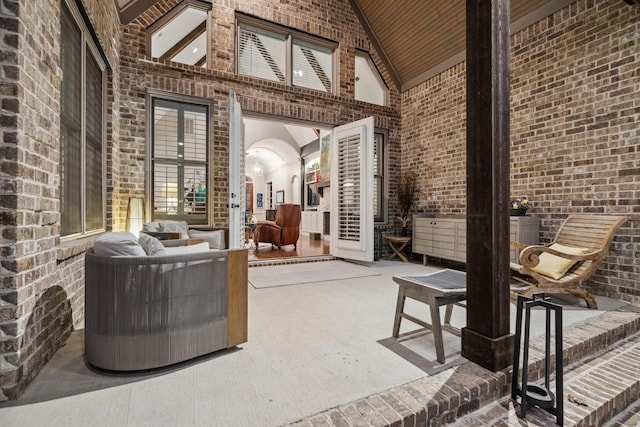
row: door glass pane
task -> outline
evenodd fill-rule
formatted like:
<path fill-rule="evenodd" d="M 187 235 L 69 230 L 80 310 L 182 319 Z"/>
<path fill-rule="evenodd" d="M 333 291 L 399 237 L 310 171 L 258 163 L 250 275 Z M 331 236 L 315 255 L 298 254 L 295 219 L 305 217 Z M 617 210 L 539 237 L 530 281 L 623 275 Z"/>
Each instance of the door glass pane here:
<path fill-rule="evenodd" d="M 172 216 L 178 215 L 178 202 L 180 195 L 178 185 L 178 169 L 176 164 L 161 164 L 155 163 L 153 180 L 154 184 L 153 188 L 154 196 L 153 201 L 154 217 L 160 217 L 169 215 Z"/>
<path fill-rule="evenodd" d="M 184 116 L 184 160 L 197 160 L 202 161 L 206 160 L 207 147 L 206 140 L 207 130 L 206 107 L 189 106 L 189 110 L 185 109 Z"/>
<path fill-rule="evenodd" d="M 154 110 L 153 131 L 153 158 L 177 159 L 178 153 L 178 111 L 177 106 L 171 106 L 167 103 L 156 101 Z"/>
<path fill-rule="evenodd" d="M 102 175 L 103 163 L 102 146 L 103 108 L 102 71 L 87 47 L 86 62 L 86 129 L 85 188 L 86 206 L 85 231 L 103 228 L 103 194 Z"/>
<path fill-rule="evenodd" d="M 82 232 L 81 172 L 82 168 L 81 108 L 81 93 L 82 35 L 71 13 L 66 7 L 62 7 L 61 65 L 63 76 L 61 88 L 61 132 L 60 167 L 61 185 L 60 189 L 61 207 L 61 236 Z"/>

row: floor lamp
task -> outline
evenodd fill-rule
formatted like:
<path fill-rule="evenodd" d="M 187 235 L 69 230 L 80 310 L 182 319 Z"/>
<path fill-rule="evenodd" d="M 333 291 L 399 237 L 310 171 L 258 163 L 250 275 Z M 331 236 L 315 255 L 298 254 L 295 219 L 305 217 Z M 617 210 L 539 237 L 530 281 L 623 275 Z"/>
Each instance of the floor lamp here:
<path fill-rule="evenodd" d="M 138 237 L 141 230 L 142 230 L 145 217 L 144 198 L 140 197 L 130 197 L 128 203 L 127 213 L 126 220 L 126 230 L 132 233 Z"/>

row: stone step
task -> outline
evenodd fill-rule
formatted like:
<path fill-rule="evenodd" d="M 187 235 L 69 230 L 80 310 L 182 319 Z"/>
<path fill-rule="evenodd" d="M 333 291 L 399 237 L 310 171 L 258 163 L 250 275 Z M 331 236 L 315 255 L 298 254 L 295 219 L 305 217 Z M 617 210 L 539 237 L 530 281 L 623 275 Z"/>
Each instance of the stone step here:
<path fill-rule="evenodd" d="M 594 357 L 589 357 L 566 368 L 564 376 L 564 426 L 601 426 L 611 421 L 620 414 L 624 414 L 626 409 L 640 398 L 640 333 L 620 343 L 616 343 L 606 351 Z M 506 398 L 479 410 L 456 421 L 456 425 L 465 426 L 500 426 L 509 425 L 513 420 L 518 420 L 518 425 L 544 426 L 556 424 L 556 416 L 538 408 L 527 409 L 526 418 L 519 420 L 520 406 Z M 639 417 L 628 414 L 624 423 L 611 425 L 623 425 L 627 422 L 638 423 Z M 553 379 L 550 383 L 550 391 L 555 392 L 556 382 Z M 534 382 L 539 386 L 543 382 Z"/>
<path fill-rule="evenodd" d="M 469 361 L 430 376 L 426 376 L 386 391 L 314 415 L 292 424 L 297 427 L 380 426 L 440 426 L 449 424 L 473 426 L 489 425 L 492 419 L 499 426 L 516 425 L 555 425 L 555 418 L 536 408 L 529 409 L 525 420 L 518 419 L 510 401 L 511 368 L 493 373 Z M 629 304 L 617 310 L 606 312 L 594 318 L 563 330 L 563 357 L 565 368 L 565 425 L 599 426 L 637 399 L 639 385 L 631 380 L 640 378 L 640 306 Z M 531 339 L 529 359 L 529 381 L 537 384 L 544 375 L 544 337 Z M 567 402 L 566 397 L 569 393 L 595 408 L 595 415 L 587 415 L 587 422 L 579 425 L 577 415 L 586 412 L 582 405 Z M 601 385 L 610 384 L 626 388 L 621 397 Z M 595 394 L 584 391 L 598 389 L 598 394 L 609 398 L 601 403 Z M 579 376 L 569 381 L 568 376 L 570 371 Z M 629 364 L 633 369 L 625 368 L 625 362 Z"/>

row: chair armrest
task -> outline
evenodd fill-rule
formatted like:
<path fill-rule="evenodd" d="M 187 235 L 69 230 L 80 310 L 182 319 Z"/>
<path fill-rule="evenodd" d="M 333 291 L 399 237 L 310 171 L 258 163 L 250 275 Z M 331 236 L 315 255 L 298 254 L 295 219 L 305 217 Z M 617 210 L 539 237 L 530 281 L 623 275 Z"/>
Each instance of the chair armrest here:
<path fill-rule="evenodd" d="M 520 264 L 527 268 L 532 268 L 538 265 L 540 253 L 548 253 L 562 258 L 580 262 L 581 261 L 593 260 L 598 258 L 601 255 L 602 251 L 598 250 L 582 254 L 570 254 L 556 250 L 544 245 L 534 245 L 530 246 L 526 246 L 520 254 Z"/>
<path fill-rule="evenodd" d="M 517 247 L 519 249 L 523 249 L 527 247 L 527 246 L 528 245 L 524 244 L 510 240 L 510 245 Z"/>

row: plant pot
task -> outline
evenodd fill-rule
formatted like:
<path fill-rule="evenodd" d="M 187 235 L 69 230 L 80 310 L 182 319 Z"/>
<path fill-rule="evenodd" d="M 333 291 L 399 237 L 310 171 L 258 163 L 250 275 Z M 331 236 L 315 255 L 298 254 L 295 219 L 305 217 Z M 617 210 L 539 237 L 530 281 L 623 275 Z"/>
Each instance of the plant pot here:
<path fill-rule="evenodd" d="M 515 209 L 511 208 L 510 211 L 510 216 L 525 216 L 527 211 L 527 209 L 525 208 L 521 208 Z"/>

